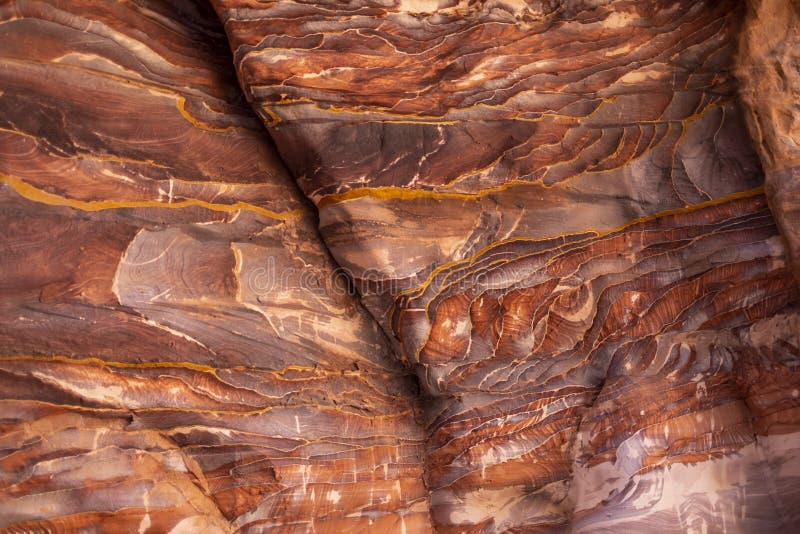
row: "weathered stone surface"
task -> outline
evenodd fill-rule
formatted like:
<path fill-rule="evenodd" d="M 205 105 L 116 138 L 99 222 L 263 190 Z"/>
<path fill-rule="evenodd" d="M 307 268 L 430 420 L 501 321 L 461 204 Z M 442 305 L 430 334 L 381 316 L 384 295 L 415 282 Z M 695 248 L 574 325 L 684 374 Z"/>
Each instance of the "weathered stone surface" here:
<path fill-rule="evenodd" d="M 421 478 L 423 433 L 414 416 L 414 385 L 389 352 L 383 333 L 348 291 L 316 234 L 316 219 L 283 168 L 262 128 L 236 87 L 227 44 L 212 10 L 194 2 L 18 2 L 0 7 L 0 205 L 3 230 L 0 242 L 0 426 L 0 527 L 15 531 L 197 532 L 335 530 L 421 531 L 429 528 L 428 497 Z"/>
<path fill-rule="evenodd" d="M 0 5 L 0 366 L 0 530 L 187 532 L 787 532 L 800 521 L 800 298 L 796 279 L 795 121 L 797 12 L 788 2 L 680 1 L 454 1 L 257 2 L 248 0 L 76 2 L 18 0 Z M 744 88 L 741 109 L 734 69 Z"/>
<path fill-rule="evenodd" d="M 215 2 L 231 39 L 245 91 L 271 127 L 271 134 L 304 191 L 320 207 L 321 231 L 337 260 L 359 279 L 393 280 L 392 292 L 416 286 L 440 263 L 466 257 L 490 244 L 519 236 L 533 237 L 609 230 L 636 218 L 756 188 L 762 183 L 758 162 L 743 129 L 729 68 L 742 11 L 732 3 L 605 3 L 596 9 L 568 3 L 539 11 L 489 3 L 454 4 L 433 14 L 431 2 L 384 7 L 368 2 L 355 5 L 279 2 L 257 8 L 236 0 Z M 376 314 L 383 315 L 390 301 L 374 304 L 371 290 L 365 300 Z"/>
<path fill-rule="evenodd" d="M 737 62 L 737 74 L 741 82 L 741 93 L 747 109 L 747 123 L 764 167 L 767 194 L 776 220 L 787 243 L 797 280 L 800 281 L 800 4 L 792 0 L 755 0 L 748 2 L 748 13 L 741 37 Z"/>
<path fill-rule="evenodd" d="M 433 523 L 439 532 L 622 531 L 777 531 L 797 521 L 798 453 L 798 296 L 782 242 L 761 192 L 762 172 L 743 124 L 732 67 L 744 8 L 737 2 L 278 2 L 214 1 L 229 37 L 243 88 L 265 123 L 299 185 L 320 210 L 320 230 L 336 261 L 351 272 L 367 307 L 398 343 L 402 358 L 415 368 L 428 399 L 427 479 Z"/>

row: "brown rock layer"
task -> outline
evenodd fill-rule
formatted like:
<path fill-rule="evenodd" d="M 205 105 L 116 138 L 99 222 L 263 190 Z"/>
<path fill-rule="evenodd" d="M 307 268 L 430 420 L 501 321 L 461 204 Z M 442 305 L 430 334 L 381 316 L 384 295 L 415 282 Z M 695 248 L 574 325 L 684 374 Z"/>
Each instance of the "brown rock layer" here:
<path fill-rule="evenodd" d="M 346 7 L 340 4 L 278 2 L 256 8 L 244 2 L 215 2 L 231 40 L 245 92 L 271 127 L 270 132 L 306 194 L 320 207 L 321 231 L 338 262 L 361 280 L 392 285 L 388 291 L 365 289 L 365 301 L 374 314 L 384 316 L 392 302 L 378 296 L 416 286 L 439 264 L 467 257 L 484 247 L 509 238 L 609 230 L 633 219 L 755 188 L 761 184 L 761 172 L 742 125 L 729 68 L 743 10 L 730 2 L 691 3 L 611 2 L 595 8 L 566 3 L 538 9 L 489 3 L 455 4 L 434 13 L 426 2 L 384 7 L 368 2 Z"/>
<path fill-rule="evenodd" d="M 253 3 L 240 0 L 214 1 L 231 41 L 241 83 L 304 192 L 320 209 L 320 230 L 336 261 L 351 273 L 367 307 L 396 341 L 403 358 L 415 368 L 429 400 L 427 475 L 434 525 L 439 532 L 624 531 L 780 531 L 797 520 L 798 450 L 798 298 L 785 250 L 761 191 L 762 173 L 743 124 L 731 70 L 744 9 L 738 2 L 314 2 Z"/>
<path fill-rule="evenodd" d="M 800 521 L 800 302 L 797 275 L 796 49 L 798 12 L 789 2 L 679 1 L 456 1 L 255 2 L 250 0 L 73 2 L 16 0 L 0 4 L 0 373 L 0 531 L 7 532 L 549 532 L 787 532 Z M 734 64 L 745 104 L 741 112 Z"/>
<path fill-rule="evenodd" d="M 11 531 L 203 532 L 331 530 L 425 530 L 429 525 L 428 498 L 421 479 L 423 434 L 414 417 L 413 386 L 388 351 L 382 332 L 351 296 L 319 240 L 313 216 L 294 187 L 256 118 L 241 102 L 225 41 L 212 11 L 200 3 L 176 2 L 10 2 L 0 7 L 0 215 L 4 229 L 0 243 L 0 428 L 0 529 Z"/>

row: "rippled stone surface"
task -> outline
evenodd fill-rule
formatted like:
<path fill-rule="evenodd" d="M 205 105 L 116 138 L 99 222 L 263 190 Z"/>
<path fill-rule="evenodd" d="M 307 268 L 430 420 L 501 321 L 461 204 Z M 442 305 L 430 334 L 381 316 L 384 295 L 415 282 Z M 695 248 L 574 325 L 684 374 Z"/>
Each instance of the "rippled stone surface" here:
<path fill-rule="evenodd" d="M 569 2 L 546 9 L 494 3 L 454 4 L 433 14 L 431 4 L 415 2 L 387 8 L 368 2 L 354 5 L 278 2 L 258 8 L 234 1 L 216 3 L 231 40 L 244 89 L 271 128 L 271 134 L 304 191 L 320 207 L 321 231 L 339 263 L 363 279 L 393 282 L 388 294 L 418 285 L 440 263 L 468 257 L 485 246 L 510 238 L 610 230 L 635 218 L 702 202 L 761 186 L 761 172 L 744 130 L 729 67 L 743 10 L 734 3 L 605 3 L 596 9 Z M 366 301 L 377 315 L 386 313 L 388 298 L 373 304 L 372 290 Z"/>
<path fill-rule="evenodd" d="M 240 97 L 224 36 L 210 7 L 190 2 L 18 2 L 0 7 L 0 213 L 2 217 L 0 305 L 0 527 L 15 532 L 104 532 L 355 531 L 373 529 L 423 531 L 429 528 L 428 499 L 421 477 L 424 434 L 414 418 L 414 386 L 389 352 L 383 333 L 347 290 L 317 235 L 315 217 L 287 175 L 259 122 Z"/>
<path fill-rule="evenodd" d="M 351 272 L 367 307 L 396 342 L 402 358 L 416 370 L 427 399 L 427 476 L 434 527 L 441 532 L 778 531 L 797 521 L 798 485 L 798 296 L 782 239 L 764 200 L 762 171 L 745 129 L 732 70 L 745 8 L 739 2 L 291 2 L 257 3 L 217 0 L 216 6 L 231 41 L 241 83 L 304 192 L 320 210 L 320 230 L 336 261 Z"/>
<path fill-rule="evenodd" d="M 796 281 L 795 138 L 796 10 L 788 0 L 732 1 L 298 1 L 38 2 L 18 0 L 0 5 L 0 365 L 0 531 L 214 532 L 789 532 L 800 519 L 800 295 Z"/>

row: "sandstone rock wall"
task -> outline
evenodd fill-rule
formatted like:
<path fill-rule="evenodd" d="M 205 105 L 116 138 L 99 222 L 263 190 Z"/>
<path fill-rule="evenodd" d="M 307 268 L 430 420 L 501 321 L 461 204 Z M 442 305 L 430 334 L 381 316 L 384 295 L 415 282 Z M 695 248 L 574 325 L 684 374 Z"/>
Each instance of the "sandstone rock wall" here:
<path fill-rule="evenodd" d="M 736 1 L 303 1 L 197 0 L 85 2 L 13 0 L 0 6 L 0 532 L 651 532 L 789 532 L 800 520 L 800 300 L 798 289 L 797 141 L 797 4 L 788 0 Z"/>

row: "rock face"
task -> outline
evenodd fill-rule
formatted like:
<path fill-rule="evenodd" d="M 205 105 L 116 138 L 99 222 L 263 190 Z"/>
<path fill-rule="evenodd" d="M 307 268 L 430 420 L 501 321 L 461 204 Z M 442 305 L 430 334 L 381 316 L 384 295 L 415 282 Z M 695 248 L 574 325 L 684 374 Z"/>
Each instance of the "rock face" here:
<path fill-rule="evenodd" d="M 558 530 L 584 531 L 771 531 L 795 522 L 798 498 L 797 421 L 798 294 L 786 262 L 786 252 L 759 189 L 762 175 L 743 125 L 731 70 L 743 9 L 735 2 L 473 3 L 401 3 L 397 5 L 280 2 L 259 7 L 223 0 L 214 2 L 231 40 L 241 82 L 305 194 L 319 207 L 321 232 L 336 261 L 351 272 L 366 305 L 400 347 L 428 395 L 427 475 L 433 524 L 442 532 Z"/>
<path fill-rule="evenodd" d="M 753 1 L 748 4 L 749 13 L 741 37 L 736 72 L 741 82 L 741 94 L 748 110 L 747 123 L 764 166 L 766 189 L 775 218 L 786 240 L 796 279 L 800 280 L 800 3 L 790 0 Z"/>
<path fill-rule="evenodd" d="M 249 1 L 15 2 L 0 6 L 0 355 L 0 530 L 17 531 L 262 532 L 786 532 L 800 522 L 800 324 L 798 204 L 798 10 L 789 0 L 664 2 Z"/>
<path fill-rule="evenodd" d="M 367 529 L 423 531 L 429 528 L 428 495 L 422 480 L 424 434 L 415 417 L 415 385 L 389 351 L 385 336 L 344 285 L 318 236 L 315 217 L 290 180 L 260 124 L 240 98 L 226 42 L 211 8 L 189 2 L 19 2 L 3 5 L 0 44 L 0 164 L 2 200 L 0 370 L 2 440 L 0 526 L 15 531 L 199 532 L 337 530 L 345 532 Z"/>

